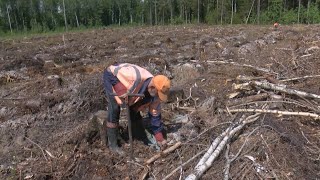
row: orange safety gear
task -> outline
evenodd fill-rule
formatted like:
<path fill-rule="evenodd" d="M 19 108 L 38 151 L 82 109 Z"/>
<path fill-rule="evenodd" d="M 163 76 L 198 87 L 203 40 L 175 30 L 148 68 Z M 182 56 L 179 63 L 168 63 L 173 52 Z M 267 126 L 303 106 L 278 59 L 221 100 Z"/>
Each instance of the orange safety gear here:
<path fill-rule="evenodd" d="M 158 95 L 161 101 L 162 101 L 166 102 L 168 98 L 168 94 L 170 89 L 170 81 L 166 76 L 162 75 L 156 75 L 152 80 L 155 87 L 158 91 Z"/>
<path fill-rule="evenodd" d="M 153 77 L 153 75 L 145 69 L 142 68 L 136 65 L 127 63 L 126 63 L 115 66 L 112 65 L 108 67 L 108 71 L 110 71 L 113 75 L 117 77 L 121 83 L 125 86 L 129 93 L 138 93 L 143 84 L 146 79 Z M 130 100 L 129 105 L 131 105 L 138 101 L 141 97 L 131 97 Z M 116 96 L 115 98 L 118 104 L 122 104 L 123 103 L 121 99 L 120 98 Z M 114 87 L 113 90 L 115 92 Z"/>

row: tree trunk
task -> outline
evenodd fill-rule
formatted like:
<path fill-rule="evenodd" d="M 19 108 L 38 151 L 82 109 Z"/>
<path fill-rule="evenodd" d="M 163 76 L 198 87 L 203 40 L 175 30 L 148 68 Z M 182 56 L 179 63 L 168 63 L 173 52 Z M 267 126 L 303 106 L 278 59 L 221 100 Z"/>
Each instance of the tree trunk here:
<path fill-rule="evenodd" d="M 152 25 L 152 20 L 153 22 L 152 15 L 152 2 L 150 1 L 149 16 L 150 14 L 150 25 Z"/>
<path fill-rule="evenodd" d="M 157 25 L 158 24 L 157 19 L 157 0 L 154 0 L 154 4 L 155 18 L 155 25 Z"/>
<path fill-rule="evenodd" d="M 66 16 L 65 5 L 65 1 L 63 0 L 63 6 L 64 14 L 65 28 L 66 32 L 67 30 L 67 21 Z"/>
<path fill-rule="evenodd" d="M 53 26 L 54 29 L 55 27 L 56 24 L 55 23 L 54 16 L 51 8 L 51 22 Z"/>
<path fill-rule="evenodd" d="M 197 17 L 198 15 L 197 19 L 197 22 L 200 23 L 200 0 L 196 1 L 198 2 L 198 10 Z"/>
<path fill-rule="evenodd" d="M 224 6 L 224 0 L 221 0 L 221 8 L 220 21 L 221 26 L 223 23 L 223 18 L 224 10 L 223 12 Z"/>
<path fill-rule="evenodd" d="M 230 23 L 232 26 L 233 22 L 234 8 L 234 0 L 232 0 L 232 6 L 231 4 L 232 8 L 231 15 L 231 21 Z"/>
<path fill-rule="evenodd" d="M 170 0 L 170 19 L 171 25 L 173 22 L 173 7 L 172 0 Z"/>
<path fill-rule="evenodd" d="M 252 4 L 249 12 L 246 20 L 246 24 L 247 24 L 252 11 L 255 0 L 252 0 Z"/>
<path fill-rule="evenodd" d="M 298 25 L 300 22 L 300 16 L 301 4 L 301 0 L 299 0 L 298 13 Z"/>
<path fill-rule="evenodd" d="M 75 17 L 77 25 L 77 27 L 79 27 L 79 23 L 78 18 L 76 12 L 75 13 Z"/>
<path fill-rule="evenodd" d="M 260 24 L 260 8 L 261 4 L 260 6 L 260 0 L 258 0 L 257 3 L 257 23 Z"/>
<path fill-rule="evenodd" d="M 25 21 L 23 13 L 22 14 L 22 19 L 23 27 L 23 31 L 27 30 L 26 29 L 25 25 Z"/>
<path fill-rule="evenodd" d="M 118 5 L 119 15 L 118 20 L 118 24 L 120 27 L 121 23 L 121 16 L 122 14 L 121 9 L 119 3 Z"/>
<path fill-rule="evenodd" d="M 7 8 L 7 14 L 10 28 L 11 33 L 12 33 L 12 29 L 11 20 L 9 12 L 9 7 L 8 4 L 6 10 Z"/>
<path fill-rule="evenodd" d="M 164 8 L 162 8 L 162 25 L 164 25 Z"/>
<path fill-rule="evenodd" d="M 311 0 L 308 0 L 307 11 L 307 16 L 308 24 L 310 24 L 309 14 L 310 10 L 310 6 Z"/>
<path fill-rule="evenodd" d="M 132 0 L 130 2 L 130 22 L 132 25 L 133 21 L 133 11 L 132 13 L 133 9 L 133 4 Z"/>

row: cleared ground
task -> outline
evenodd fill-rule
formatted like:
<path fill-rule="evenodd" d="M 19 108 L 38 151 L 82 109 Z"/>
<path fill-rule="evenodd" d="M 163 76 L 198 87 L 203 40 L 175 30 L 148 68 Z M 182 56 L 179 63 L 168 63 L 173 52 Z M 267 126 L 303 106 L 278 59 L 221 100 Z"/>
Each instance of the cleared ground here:
<path fill-rule="evenodd" d="M 314 77 L 281 82 L 291 88 L 320 95 L 320 65 L 320 37 L 319 26 L 282 26 L 276 30 L 271 26 L 167 26 L 165 27 L 121 28 L 104 29 L 48 36 L 38 36 L 30 38 L 0 40 L 0 179 L 17 179 L 22 178 L 45 179 L 124 179 L 131 175 L 136 180 L 149 168 L 148 176 L 152 179 L 162 179 L 181 164 L 208 147 L 213 140 L 243 113 L 231 114 L 225 111 L 230 101 L 228 95 L 234 92 L 232 85 L 240 83 L 236 78 L 240 75 L 260 78 L 271 77 L 276 81 L 309 75 Z M 108 149 L 101 145 L 98 136 L 88 143 L 86 139 L 86 130 L 92 115 L 99 110 L 106 110 L 107 104 L 102 84 L 102 73 L 105 67 L 115 62 L 129 62 L 145 67 L 155 74 L 160 73 L 165 74 L 172 78 L 172 83 L 175 88 L 182 88 L 185 94 L 185 98 L 164 105 L 163 116 L 169 139 L 173 143 L 179 139 L 183 144 L 177 150 L 146 168 L 136 164 L 127 163 L 128 157 L 113 156 Z M 235 155 L 246 141 L 241 153 L 231 165 L 229 177 L 233 179 L 320 179 L 320 121 L 306 116 L 280 116 L 273 114 L 266 114 L 256 122 L 249 125 L 229 141 L 230 147 L 229 155 Z M 320 115 L 319 99 L 309 99 L 274 91 L 270 92 L 281 96 L 284 102 L 276 108 L 280 110 L 309 112 Z M 222 179 L 224 175 L 225 157 L 223 152 L 208 171 L 204 174 L 203 179 Z M 142 160 L 152 157 L 157 152 L 138 141 L 134 141 L 134 155 Z M 187 176 L 198 162 L 198 157 L 168 179 L 174 179 Z M 258 93 L 267 92 L 263 89 L 241 91 L 235 98 L 240 99 Z M 256 162 L 265 168 L 264 173 L 257 169 L 257 165 L 244 155 L 255 157 Z M 126 137 L 125 110 L 121 119 L 124 139 Z M 177 115 L 190 117 L 186 123 L 177 122 Z M 257 107 L 262 104 L 271 105 L 268 98 L 253 104 Z M 236 108 L 252 108 L 252 104 L 242 104 Z M 124 145 L 125 152 L 129 153 L 129 147 Z"/>

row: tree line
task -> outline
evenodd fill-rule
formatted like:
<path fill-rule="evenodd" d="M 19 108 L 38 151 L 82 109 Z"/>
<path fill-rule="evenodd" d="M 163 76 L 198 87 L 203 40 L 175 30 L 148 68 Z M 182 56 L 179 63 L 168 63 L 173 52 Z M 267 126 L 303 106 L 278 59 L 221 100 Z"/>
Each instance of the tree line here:
<path fill-rule="evenodd" d="M 320 0 L 0 0 L 0 32 L 4 33 L 25 32 L 29 31 L 38 32 L 54 31 L 60 29 L 65 29 L 65 30 L 84 27 L 85 28 L 98 26 L 121 25 L 157 25 L 198 23 L 217 24 L 264 24 L 276 22 L 283 24 L 303 23 L 307 24 L 320 23 Z"/>

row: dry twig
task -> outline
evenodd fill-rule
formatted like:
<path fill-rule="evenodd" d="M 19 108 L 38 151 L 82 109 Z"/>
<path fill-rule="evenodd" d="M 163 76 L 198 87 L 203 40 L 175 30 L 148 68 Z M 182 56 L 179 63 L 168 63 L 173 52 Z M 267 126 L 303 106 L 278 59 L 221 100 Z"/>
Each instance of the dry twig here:
<path fill-rule="evenodd" d="M 46 156 L 42 147 L 38 144 L 33 141 L 27 137 L 24 137 L 33 144 L 37 146 L 37 148 L 38 146 L 41 151 L 43 155 L 43 156 L 47 162 L 48 160 Z"/>
<path fill-rule="evenodd" d="M 238 151 L 236 155 L 234 155 L 231 159 L 229 156 L 229 152 L 230 146 L 228 143 L 227 148 L 225 155 L 227 161 L 226 164 L 224 172 L 224 180 L 228 180 L 229 178 L 229 170 L 232 162 L 237 159 L 238 155 L 239 156 L 247 142 L 250 136 L 258 129 L 260 128 L 258 127 L 256 128 L 252 131 L 250 133 L 246 138 L 244 143 L 242 145 Z"/>
<path fill-rule="evenodd" d="M 146 160 L 144 164 L 147 165 L 155 161 L 161 157 L 173 151 L 179 147 L 181 146 L 181 142 L 177 142 L 177 143 L 170 147 L 164 150 L 164 151 L 157 154 L 150 158 L 151 159 Z"/>

